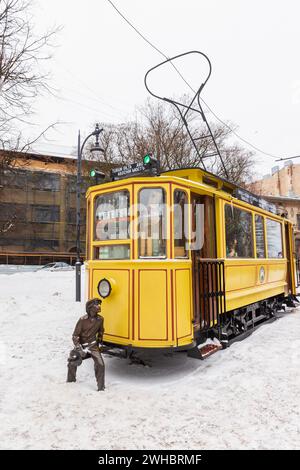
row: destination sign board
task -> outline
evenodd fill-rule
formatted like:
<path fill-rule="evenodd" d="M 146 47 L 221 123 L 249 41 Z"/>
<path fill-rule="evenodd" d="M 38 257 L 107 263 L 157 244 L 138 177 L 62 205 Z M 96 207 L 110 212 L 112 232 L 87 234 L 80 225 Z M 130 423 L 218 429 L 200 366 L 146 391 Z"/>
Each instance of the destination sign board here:
<path fill-rule="evenodd" d="M 114 182 L 114 180 L 118 180 L 124 178 L 135 176 L 143 174 L 154 174 L 153 170 L 155 170 L 155 174 L 157 174 L 157 172 L 155 168 L 150 168 L 146 166 L 145 166 L 143 162 L 139 162 L 128 165 L 127 165 L 117 168 L 111 170 L 111 178 Z"/>
<path fill-rule="evenodd" d="M 241 200 L 250 204 L 261 208 L 265 210 L 275 214 L 277 213 L 277 209 L 276 205 L 271 203 L 260 197 L 246 190 L 242 189 L 236 189 L 233 193 L 234 196 Z"/>

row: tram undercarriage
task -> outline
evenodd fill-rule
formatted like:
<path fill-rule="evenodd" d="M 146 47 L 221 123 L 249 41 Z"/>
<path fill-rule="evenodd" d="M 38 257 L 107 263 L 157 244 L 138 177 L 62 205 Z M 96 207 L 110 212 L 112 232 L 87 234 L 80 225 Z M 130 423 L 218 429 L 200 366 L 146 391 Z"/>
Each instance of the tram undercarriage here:
<path fill-rule="evenodd" d="M 258 328 L 264 324 L 270 323 L 280 318 L 293 309 L 300 305 L 300 298 L 291 294 L 286 297 L 282 295 L 267 299 L 227 313 L 223 314 L 218 325 L 203 331 L 197 331 L 195 335 L 195 344 L 189 348 L 185 347 L 173 348 L 168 351 L 165 349 L 159 350 L 165 354 L 172 354 L 176 352 L 186 352 L 189 357 L 195 358 L 203 360 L 222 349 L 225 349 L 235 342 L 240 341 L 248 337 Z M 105 344 L 102 351 L 105 354 L 122 358 L 128 359 L 131 364 L 137 364 L 145 366 L 151 366 L 150 362 L 143 358 L 143 352 L 148 351 L 143 348 L 138 348 L 126 347 L 118 348 L 114 345 Z"/>
<path fill-rule="evenodd" d="M 243 308 L 235 310 L 224 315 L 225 318 L 221 319 L 220 332 L 220 340 L 223 346 L 226 347 L 226 342 L 234 338 L 250 331 L 262 323 L 264 323 L 269 320 L 276 319 L 276 315 L 277 313 L 286 311 L 286 307 L 295 308 L 296 306 L 295 300 L 290 297 L 285 298 L 281 296 L 273 298 L 258 302 Z"/>
<path fill-rule="evenodd" d="M 245 307 L 228 312 L 222 315 L 219 324 L 205 331 L 199 331 L 196 336 L 197 346 L 188 352 L 188 356 L 196 358 L 203 359 L 216 352 L 221 349 L 225 349 L 235 342 L 240 341 L 251 335 L 257 328 L 263 324 L 272 322 L 280 318 L 285 314 L 300 305 L 300 300 L 297 296 L 291 295 L 285 297 L 282 295 L 267 299 L 263 301 L 254 303 Z"/>

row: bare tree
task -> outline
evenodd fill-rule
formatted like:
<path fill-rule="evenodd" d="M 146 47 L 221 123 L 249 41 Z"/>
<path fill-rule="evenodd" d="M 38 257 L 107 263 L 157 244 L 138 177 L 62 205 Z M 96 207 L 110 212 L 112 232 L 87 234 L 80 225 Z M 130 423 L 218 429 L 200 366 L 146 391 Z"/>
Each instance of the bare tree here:
<path fill-rule="evenodd" d="M 30 150 L 31 145 L 44 135 L 50 129 L 56 125 L 52 124 L 30 140 L 25 141 L 20 128 L 24 123 L 33 124 L 28 120 L 33 112 L 32 105 L 36 97 L 42 93 L 51 91 L 48 82 L 48 75 L 43 67 L 43 63 L 50 58 L 50 53 L 53 47 L 52 40 L 60 28 L 55 28 L 36 36 L 31 13 L 32 2 L 24 0 L 0 0 L 0 148 L 1 152 L 0 159 L 0 177 L 4 175 L 6 169 L 13 178 L 17 178 L 15 167 L 26 166 L 28 159 L 21 159 L 22 153 Z M 1 207 L 0 234 L 15 230 L 18 222 L 22 216 L 14 206 L 10 204 L 9 208 Z M 0 191 L 1 187 L 1 177 L 0 179 Z"/>
<path fill-rule="evenodd" d="M 104 129 L 102 136 L 102 145 L 104 149 L 104 157 L 105 162 L 126 163 L 138 161 L 148 152 L 152 152 L 159 161 L 162 169 L 168 170 L 176 168 L 193 167 L 202 167 L 201 156 L 205 164 L 206 169 L 222 177 L 226 177 L 224 169 L 219 158 L 215 157 L 205 158 L 210 154 L 215 153 L 215 148 L 211 138 L 207 136 L 207 126 L 200 120 L 195 118 L 192 114 L 188 114 L 187 118 L 191 131 L 197 139 L 197 152 L 176 109 L 170 106 L 149 99 L 142 107 L 138 108 L 136 121 L 115 125 L 103 123 L 101 125 Z M 238 144 L 231 142 L 231 133 L 230 129 L 235 128 L 231 122 L 229 127 L 225 125 L 212 124 L 211 128 L 225 164 L 229 180 L 242 185 L 248 181 L 253 167 L 253 153 L 246 150 Z"/>
<path fill-rule="evenodd" d="M 32 104 L 35 98 L 42 93 L 50 91 L 47 72 L 43 68 L 43 62 L 50 58 L 53 45 L 52 40 L 60 28 L 55 28 L 37 36 L 34 32 L 34 27 L 31 12 L 31 6 L 32 2 L 24 0 L 0 0 L 0 145 L 2 149 L 26 150 L 29 143 L 24 143 L 19 128 L 20 123 L 27 123 L 32 111 Z"/>
<path fill-rule="evenodd" d="M 228 176 L 225 175 L 224 169 L 219 159 L 209 168 L 210 171 L 240 186 L 245 187 L 249 184 L 252 179 L 254 175 L 253 166 L 254 168 L 254 153 L 243 148 L 238 144 L 236 143 L 232 145 L 224 145 L 221 149 L 223 161 L 224 161 Z"/>

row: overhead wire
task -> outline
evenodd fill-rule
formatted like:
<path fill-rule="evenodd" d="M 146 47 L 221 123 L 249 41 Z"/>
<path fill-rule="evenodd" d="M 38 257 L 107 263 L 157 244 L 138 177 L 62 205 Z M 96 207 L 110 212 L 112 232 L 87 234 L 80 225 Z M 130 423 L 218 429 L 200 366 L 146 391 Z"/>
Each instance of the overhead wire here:
<path fill-rule="evenodd" d="M 105 117 L 111 119 L 111 118 L 115 119 L 115 116 L 110 113 L 106 112 L 108 111 L 103 111 L 99 112 L 99 109 L 97 109 L 83 103 L 77 101 L 70 98 L 58 96 L 57 99 L 60 99 L 58 100 L 69 102 L 77 106 L 79 106 L 88 110 L 91 112 L 101 114 Z"/>
<path fill-rule="evenodd" d="M 216 119 L 223 125 L 233 133 L 236 137 L 255 150 L 260 153 L 273 158 L 282 158 L 277 155 L 272 154 L 265 151 L 256 146 L 246 139 L 241 136 L 218 116 L 206 102 L 201 96 L 200 98 L 201 100 L 209 110 Z M 162 56 L 166 59 L 170 58 L 156 46 L 141 33 L 138 28 L 134 26 L 132 22 L 128 20 L 128 19 L 116 6 L 111 0 L 106 0 L 112 7 L 124 20 L 139 36 L 155 50 Z M 182 79 L 191 90 L 195 93 L 195 91 L 174 64 L 170 60 L 170 63 Z"/>
<path fill-rule="evenodd" d="M 123 113 L 121 114 L 128 113 L 128 111 L 124 109 L 118 108 L 112 105 L 106 104 L 100 99 L 96 96 L 92 96 L 78 91 L 79 90 L 73 89 L 68 87 L 68 91 L 70 91 L 75 94 L 78 95 L 82 96 L 84 98 L 94 102 L 98 102 L 99 104 L 104 105 L 110 108 L 112 109 L 110 110 L 117 112 L 118 114 Z"/>
<path fill-rule="evenodd" d="M 91 92 L 93 98 L 89 98 L 92 99 L 96 99 L 101 104 L 119 112 L 123 112 L 125 111 L 107 102 L 97 93 L 83 80 L 77 76 L 72 71 L 65 67 L 56 59 L 56 61 L 59 66 L 62 70 L 66 72 L 73 78 L 74 78 L 80 83 L 88 90 Z M 83 96 L 88 96 L 83 94 L 82 93 L 82 92 L 77 92 Z"/>

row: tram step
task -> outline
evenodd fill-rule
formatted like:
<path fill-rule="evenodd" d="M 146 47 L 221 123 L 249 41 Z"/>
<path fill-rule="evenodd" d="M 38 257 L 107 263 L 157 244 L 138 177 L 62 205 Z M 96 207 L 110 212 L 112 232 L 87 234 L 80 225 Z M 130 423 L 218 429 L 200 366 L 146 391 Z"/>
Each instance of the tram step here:
<path fill-rule="evenodd" d="M 292 299 L 297 305 L 296 305 L 297 307 L 300 303 L 300 299 L 299 295 L 297 296 L 298 295 L 294 295 L 293 294 Z"/>
<path fill-rule="evenodd" d="M 211 343 L 207 343 L 209 344 L 199 345 L 194 348 L 189 350 L 188 352 L 188 356 L 191 357 L 203 360 L 222 349 L 222 345 L 221 344 Z"/>
<path fill-rule="evenodd" d="M 284 308 L 285 313 L 290 313 L 293 309 L 294 308 L 295 308 L 295 306 L 293 307 L 289 306 L 287 303 L 283 303 L 282 305 Z"/>

